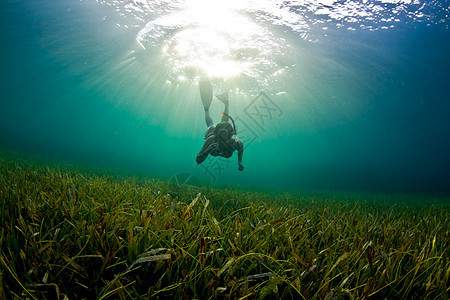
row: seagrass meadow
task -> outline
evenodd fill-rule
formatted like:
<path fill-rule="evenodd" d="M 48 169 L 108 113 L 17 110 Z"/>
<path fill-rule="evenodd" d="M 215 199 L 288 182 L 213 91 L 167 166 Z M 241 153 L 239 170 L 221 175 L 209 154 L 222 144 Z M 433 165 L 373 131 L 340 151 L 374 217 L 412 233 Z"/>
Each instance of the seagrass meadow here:
<path fill-rule="evenodd" d="M 329 194 L 281 195 L 178 185 L 174 182 L 107 174 L 60 165 L 38 163 L 3 155 L 0 162 L 1 231 L 0 238 L 0 299 L 311 299 L 448 299 L 450 269 L 448 199 L 400 196 Z"/>

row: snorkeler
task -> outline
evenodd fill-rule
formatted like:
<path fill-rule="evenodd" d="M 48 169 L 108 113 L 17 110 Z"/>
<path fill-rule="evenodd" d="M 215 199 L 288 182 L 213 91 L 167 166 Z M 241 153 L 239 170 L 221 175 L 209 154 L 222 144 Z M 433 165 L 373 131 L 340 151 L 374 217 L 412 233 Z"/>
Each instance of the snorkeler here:
<path fill-rule="evenodd" d="M 228 93 L 226 92 L 216 95 L 217 99 L 225 104 L 225 109 L 220 123 L 215 126 L 209 112 L 209 108 L 213 98 L 212 87 L 210 81 L 202 81 L 199 83 L 201 99 L 203 103 L 207 128 L 204 135 L 205 142 L 199 153 L 197 154 L 196 161 L 199 164 L 203 162 L 207 157 L 208 155 L 217 156 L 221 156 L 225 158 L 231 157 L 234 151 L 238 150 L 238 161 L 239 171 L 243 171 L 245 167 L 242 163 L 243 152 L 244 150 L 243 142 L 235 136 L 236 132 L 234 121 L 228 114 L 228 109 L 229 105 L 228 98 Z M 229 123 L 229 119 L 233 121 L 233 126 Z"/>

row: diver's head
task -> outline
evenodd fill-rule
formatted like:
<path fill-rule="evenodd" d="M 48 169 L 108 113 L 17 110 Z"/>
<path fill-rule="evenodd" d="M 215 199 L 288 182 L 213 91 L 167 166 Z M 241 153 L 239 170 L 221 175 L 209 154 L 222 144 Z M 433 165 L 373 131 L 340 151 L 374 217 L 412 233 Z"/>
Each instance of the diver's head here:
<path fill-rule="evenodd" d="M 216 138 L 219 142 L 220 143 L 225 143 L 230 140 L 230 139 L 233 135 L 235 133 L 234 129 L 230 123 L 228 122 L 222 122 L 218 124 L 217 124 L 215 129 L 215 133 L 214 133 Z"/>

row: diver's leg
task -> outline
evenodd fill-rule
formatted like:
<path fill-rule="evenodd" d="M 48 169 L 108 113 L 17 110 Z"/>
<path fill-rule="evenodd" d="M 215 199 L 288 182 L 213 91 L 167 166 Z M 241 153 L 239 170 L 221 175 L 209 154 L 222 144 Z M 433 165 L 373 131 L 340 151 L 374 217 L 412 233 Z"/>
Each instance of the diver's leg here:
<path fill-rule="evenodd" d="M 207 127 L 213 125 L 213 121 L 211 117 L 209 112 L 209 108 L 213 98 L 212 87 L 210 81 L 204 80 L 206 81 L 201 81 L 199 82 L 200 94 L 203 104 L 205 113 L 205 120 Z"/>
<path fill-rule="evenodd" d="M 228 94 L 226 91 L 218 95 L 215 96 L 217 97 L 219 101 L 223 102 L 225 106 L 224 111 L 225 114 L 223 114 L 221 122 L 228 122 L 229 118 L 228 119 L 229 107 Z"/>
<path fill-rule="evenodd" d="M 221 121 L 222 122 L 228 122 L 229 120 L 228 114 L 229 106 L 228 102 L 226 102 L 225 104 L 224 113 L 226 114 L 223 114 Z"/>
<path fill-rule="evenodd" d="M 207 127 L 208 127 L 213 125 L 213 121 L 211 117 L 209 111 L 209 107 L 207 110 L 205 107 L 205 120 Z"/>

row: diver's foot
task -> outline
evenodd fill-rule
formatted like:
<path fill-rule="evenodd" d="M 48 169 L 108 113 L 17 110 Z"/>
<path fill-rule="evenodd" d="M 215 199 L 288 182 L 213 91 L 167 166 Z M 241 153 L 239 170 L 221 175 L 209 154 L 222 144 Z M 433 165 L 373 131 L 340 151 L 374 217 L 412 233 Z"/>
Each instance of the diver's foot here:
<path fill-rule="evenodd" d="M 228 95 L 227 91 L 221 93 L 216 95 L 217 99 L 223 103 L 226 104 L 228 104 L 229 100 L 228 102 Z"/>
<path fill-rule="evenodd" d="M 201 81 L 199 82 L 200 94 L 205 111 L 208 110 L 212 101 L 213 97 L 212 87 L 210 81 L 204 80 L 206 81 Z"/>

